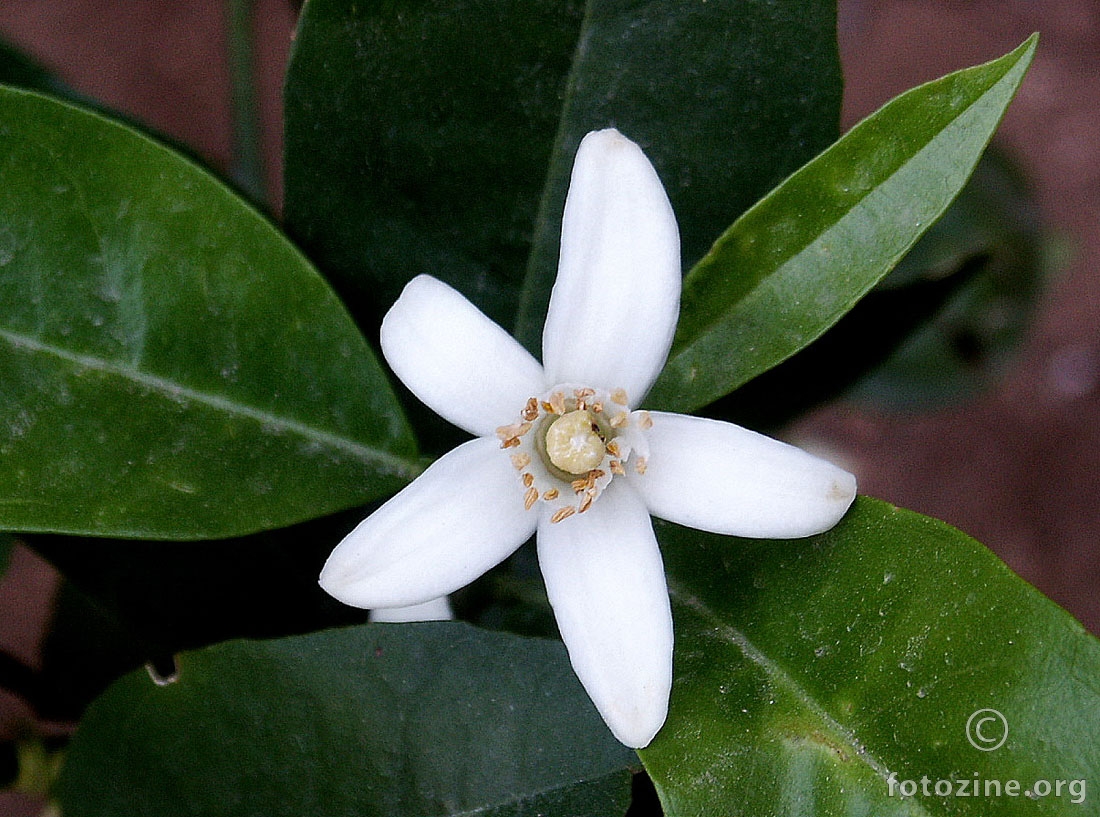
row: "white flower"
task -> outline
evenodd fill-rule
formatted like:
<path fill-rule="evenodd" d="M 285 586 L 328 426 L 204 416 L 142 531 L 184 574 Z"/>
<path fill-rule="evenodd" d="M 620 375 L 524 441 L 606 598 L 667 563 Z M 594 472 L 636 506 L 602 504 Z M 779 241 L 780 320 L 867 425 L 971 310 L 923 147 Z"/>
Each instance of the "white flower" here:
<path fill-rule="evenodd" d="M 725 422 L 636 409 L 665 363 L 678 317 L 681 282 L 678 232 L 671 206 L 653 167 L 636 145 L 612 129 L 587 134 L 577 152 L 564 214 L 559 269 L 543 330 L 543 365 L 451 287 L 425 275 L 410 282 L 381 325 L 381 346 L 389 365 L 415 395 L 444 418 L 477 436 L 446 454 L 349 534 L 335 549 L 320 575 L 323 588 L 347 604 L 370 608 L 409 606 L 452 592 L 501 562 L 537 530 L 538 556 L 549 598 L 574 669 L 612 732 L 627 746 L 644 747 L 665 721 L 672 677 L 672 621 L 663 565 L 649 515 L 711 532 L 752 537 L 801 537 L 828 529 L 841 518 L 856 494 L 852 475 L 798 449 Z"/>

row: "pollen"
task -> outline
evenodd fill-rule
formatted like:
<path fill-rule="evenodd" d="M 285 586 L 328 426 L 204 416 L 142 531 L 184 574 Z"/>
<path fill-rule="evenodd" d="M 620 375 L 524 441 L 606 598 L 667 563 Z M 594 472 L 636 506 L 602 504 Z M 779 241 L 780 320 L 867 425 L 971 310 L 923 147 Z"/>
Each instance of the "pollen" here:
<path fill-rule="evenodd" d="M 565 506 L 556 511 L 551 517 L 551 523 L 558 523 L 576 513 L 576 509 L 572 506 Z"/>
<path fill-rule="evenodd" d="M 524 421 L 530 422 L 536 420 L 539 414 L 538 398 L 530 397 L 521 415 Z"/>
<path fill-rule="evenodd" d="M 653 425 L 649 413 L 643 410 L 631 411 L 625 389 L 608 390 L 573 384 L 561 384 L 523 402 L 513 423 L 495 429 L 502 448 L 508 449 L 511 463 L 520 478 L 524 507 L 531 510 L 536 504 L 544 504 L 552 522 L 560 522 L 570 516 L 587 512 L 615 478 L 626 476 L 632 468 L 640 474 L 645 473 L 649 451 L 644 432 Z"/>

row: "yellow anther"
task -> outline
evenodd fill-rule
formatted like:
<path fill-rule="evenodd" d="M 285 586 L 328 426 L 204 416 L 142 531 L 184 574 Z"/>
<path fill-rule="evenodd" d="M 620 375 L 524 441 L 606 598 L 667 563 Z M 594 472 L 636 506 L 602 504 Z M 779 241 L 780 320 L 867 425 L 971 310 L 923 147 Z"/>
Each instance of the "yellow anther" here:
<path fill-rule="evenodd" d="M 576 511 L 575 507 L 569 506 L 561 508 L 554 513 L 551 518 L 551 523 L 557 523 L 573 515 Z"/>

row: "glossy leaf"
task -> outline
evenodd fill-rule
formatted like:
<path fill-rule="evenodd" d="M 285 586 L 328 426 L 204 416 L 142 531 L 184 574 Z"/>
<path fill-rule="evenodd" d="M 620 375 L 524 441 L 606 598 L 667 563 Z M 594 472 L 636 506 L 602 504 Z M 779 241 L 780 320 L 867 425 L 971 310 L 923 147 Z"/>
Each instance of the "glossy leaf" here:
<path fill-rule="evenodd" d="M 1044 230 L 1024 182 L 993 145 L 984 155 L 970 180 L 940 220 L 927 231 L 896 267 L 822 337 L 784 362 L 758 376 L 707 408 L 707 413 L 757 430 L 780 429 L 809 409 L 835 399 L 867 402 L 876 408 L 902 412 L 926 411 L 964 401 L 996 383 L 1010 365 L 1031 321 L 1048 276 L 1057 265 L 1056 244 Z"/>
<path fill-rule="evenodd" d="M 647 400 L 652 406 L 683 411 L 696 409 L 724 395 L 803 348 L 830 327 L 879 281 L 942 213 L 964 185 L 1023 78 L 1037 45 L 1034 37 L 1001 59 L 953 74 L 903 94 L 857 126 L 824 153 L 797 172 L 732 225 L 685 280 L 681 317 L 669 362 Z"/>
<path fill-rule="evenodd" d="M 570 670 L 564 648 L 557 643 L 477 630 L 462 623 L 409 625 L 371 625 L 267 642 L 231 642 L 179 657 L 176 680 L 158 687 L 143 669 L 117 682 L 87 713 L 70 748 L 57 795 L 66 814 L 75 817 L 98 815 L 269 815 L 348 814 L 404 817 L 483 814 L 493 817 L 551 814 L 600 817 L 624 813 L 630 798 L 629 765 L 637 759 L 611 736 Z"/>
<path fill-rule="evenodd" d="M 858 815 L 1015 815 L 1084 813 L 1071 799 L 1067 781 L 1100 779 L 1100 644 L 1065 612 L 1014 575 L 984 547 L 941 522 L 862 497 L 835 529 L 809 539 L 777 542 L 731 539 L 660 525 L 677 629 L 675 680 L 669 720 L 652 745 L 640 753 L 670 817 L 686 815 L 854 817 Z M 928 780 L 1020 780 L 1019 796 L 936 796 L 901 797 L 901 782 Z M 967 723 L 972 713 L 988 707 L 1004 714 L 1009 726 L 1007 742 L 997 751 L 979 751 L 967 739 Z M 1066 780 L 1061 796 L 1026 797 L 1021 794 L 1039 780 Z M 993 738 L 991 722 L 981 734 Z"/>
<path fill-rule="evenodd" d="M 1029 326 L 1051 266 L 1049 249 L 1052 243 L 1039 224 L 1036 206 L 1018 173 L 1002 154 L 989 150 L 955 203 L 880 285 L 898 301 L 914 301 L 913 295 L 933 286 L 950 286 L 952 294 L 935 314 L 893 350 L 883 363 L 860 380 L 848 397 L 901 411 L 925 410 L 967 399 L 996 383 L 1012 360 Z"/>
<path fill-rule="evenodd" d="M 418 470 L 410 432 L 375 357 L 331 290 L 277 230 L 207 173 L 149 139 L 101 117 L 43 97 L 10 89 L 0 91 L 0 360 L 0 526 L 10 529 L 153 538 L 216 538 L 287 524 L 367 501 L 399 486 Z"/>
<path fill-rule="evenodd" d="M 559 116 L 561 99 L 584 3 L 553 0 L 453 0 L 443 3 L 384 3 L 377 0 L 312 0 L 303 7 L 286 80 L 285 216 L 288 229 L 366 321 L 378 319 L 409 279 L 428 272 L 459 288 L 493 318 L 509 326 L 527 254 L 529 237 Z"/>
<path fill-rule="evenodd" d="M 685 268 L 695 263 L 733 220 L 786 176 L 838 137 L 842 85 L 836 38 L 836 5 L 828 0 L 781 0 L 777 2 L 722 0 L 701 3 L 589 0 L 575 53 L 557 139 L 538 216 L 516 329 L 517 337 L 536 352 L 557 264 L 559 237 L 565 194 L 576 148 L 586 131 L 613 125 L 642 146 L 662 178 L 679 221 Z"/>
<path fill-rule="evenodd" d="M 428 4 L 311 0 L 303 11 L 287 81 L 286 218 L 291 231 L 345 295 L 377 317 L 410 278 L 425 271 L 453 284 L 504 325 L 512 324 L 533 234 L 537 243 L 528 273 L 520 338 L 529 341 L 541 331 L 548 287 L 556 267 L 557 239 L 568 171 L 576 145 L 586 130 L 616 124 L 651 151 L 685 226 L 685 251 L 693 261 L 745 207 L 836 137 L 841 94 L 834 5 L 824 0 L 768 2 L 713 0 L 709 3 L 539 2 L 518 4 L 501 0 L 465 0 Z M 798 59 L 791 59 L 785 43 L 799 41 Z"/>

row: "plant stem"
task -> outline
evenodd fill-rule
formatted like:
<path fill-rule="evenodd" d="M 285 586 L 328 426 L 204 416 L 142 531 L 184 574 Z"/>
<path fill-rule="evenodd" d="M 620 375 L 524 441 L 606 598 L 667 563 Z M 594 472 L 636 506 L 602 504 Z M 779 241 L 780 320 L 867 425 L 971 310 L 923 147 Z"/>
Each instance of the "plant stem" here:
<path fill-rule="evenodd" d="M 228 0 L 228 56 L 232 98 L 233 142 L 230 176 L 245 194 L 257 204 L 266 203 L 259 108 L 256 90 L 256 74 L 253 47 L 254 0 Z"/>

